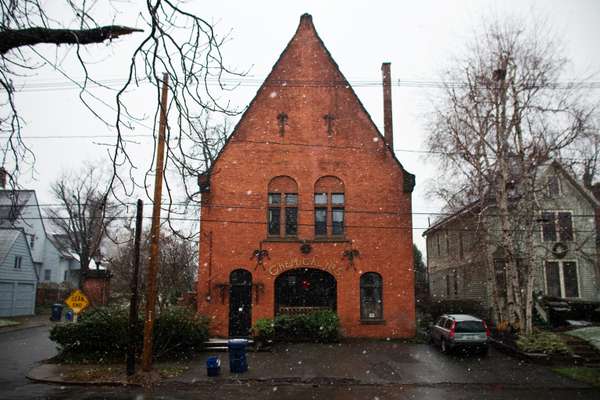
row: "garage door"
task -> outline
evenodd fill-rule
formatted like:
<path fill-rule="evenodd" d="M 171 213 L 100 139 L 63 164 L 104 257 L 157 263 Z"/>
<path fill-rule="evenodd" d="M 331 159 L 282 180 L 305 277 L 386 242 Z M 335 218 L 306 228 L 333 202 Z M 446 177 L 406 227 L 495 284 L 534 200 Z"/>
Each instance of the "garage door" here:
<path fill-rule="evenodd" d="M 14 283 L 10 283 L 0 282 L 0 317 L 12 316 L 13 297 Z"/>
<path fill-rule="evenodd" d="M 28 282 L 2 282 L 0 284 L 0 316 L 7 316 L 30 315 L 34 313 L 35 291 L 35 284 Z"/>

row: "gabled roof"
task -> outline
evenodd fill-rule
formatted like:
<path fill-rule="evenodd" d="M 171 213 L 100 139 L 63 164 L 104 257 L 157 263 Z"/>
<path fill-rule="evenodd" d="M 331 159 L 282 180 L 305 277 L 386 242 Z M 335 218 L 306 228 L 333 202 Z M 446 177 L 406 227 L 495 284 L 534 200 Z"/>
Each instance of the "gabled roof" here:
<path fill-rule="evenodd" d="M 20 229 L 6 229 L 0 228 L 0 264 L 3 263 L 6 258 L 10 253 L 10 251 L 17 240 L 23 234 L 23 238 L 26 242 L 26 238 L 24 232 Z M 28 245 L 26 245 L 30 258 L 31 257 L 31 253 Z"/>
<path fill-rule="evenodd" d="M 66 235 L 48 233 L 47 236 L 48 239 L 54 246 L 63 258 L 69 259 L 78 260 L 78 256 L 72 249 L 65 236 Z"/>
<path fill-rule="evenodd" d="M 594 208 L 600 207 L 600 201 L 596 198 L 592 192 L 584 187 L 583 184 L 576 180 L 565 168 L 559 161 L 553 160 L 549 165 L 560 171 L 565 178 L 592 204 Z"/>
<path fill-rule="evenodd" d="M 584 198 L 590 202 L 595 209 L 600 208 L 600 200 L 596 198 L 592 192 L 586 188 L 570 174 L 560 162 L 554 160 L 545 166 L 557 169 L 569 182 L 572 186 L 582 194 Z M 480 205 L 480 201 L 478 200 L 466 205 L 452 214 L 440 219 L 423 232 L 422 236 L 426 236 L 431 233 L 439 229 L 443 226 L 455 219 L 475 209 Z M 487 199 L 486 204 L 492 204 L 494 203 L 493 199 Z"/>
<path fill-rule="evenodd" d="M 311 36 L 314 37 L 330 63 L 340 77 L 339 81 L 333 83 L 348 88 L 355 100 L 367 117 L 371 125 L 374 132 L 376 132 L 382 142 L 386 144 L 384 136 L 373 121 L 370 115 L 339 68 L 338 64 L 335 61 L 319 36 L 314 25 L 310 14 L 305 13 L 301 16 L 299 25 L 295 33 L 273 66 L 269 74 L 258 90 L 257 93 L 244 112 L 235 127 L 232 133 L 227 139 L 223 147 L 206 173 L 210 174 L 213 168 L 230 143 L 235 137 L 242 122 L 265 87 L 274 84 L 279 86 L 288 84 L 286 79 L 276 79 L 275 76 L 279 66 L 297 40 L 299 40 L 300 36 L 307 33 Z M 406 171 L 394 153 L 393 149 L 386 145 L 387 150 L 404 173 L 404 192 L 411 192 L 415 181 L 415 176 Z M 299 83 L 308 87 L 316 85 L 323 85 L 323 81 L 303 81 Z"/>
<path fill-rule="evenodd" d="M 0 190 L 0 220 L 6 220 L 13 222 L 20 216 L 32 196 L 36 196 L 34 190 Z"/>

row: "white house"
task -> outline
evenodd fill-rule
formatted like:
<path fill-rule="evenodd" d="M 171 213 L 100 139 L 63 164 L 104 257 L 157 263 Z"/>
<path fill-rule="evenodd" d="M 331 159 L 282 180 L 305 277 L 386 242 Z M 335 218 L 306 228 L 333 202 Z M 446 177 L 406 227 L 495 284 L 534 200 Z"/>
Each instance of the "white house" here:
<path fill-rule="evenodd" d="M 53 239 L 55 235 L 47 234 L 43 218 L 35 192 L 31 190 L 0 190 L 0 228 L 12 229 L 17 228 L 23 231 L 31 252 L 38 282 L 62 283 L 66 281 L 78 283 L 79 262 L 77 257 L 63 245 L 59 237 Z"/>

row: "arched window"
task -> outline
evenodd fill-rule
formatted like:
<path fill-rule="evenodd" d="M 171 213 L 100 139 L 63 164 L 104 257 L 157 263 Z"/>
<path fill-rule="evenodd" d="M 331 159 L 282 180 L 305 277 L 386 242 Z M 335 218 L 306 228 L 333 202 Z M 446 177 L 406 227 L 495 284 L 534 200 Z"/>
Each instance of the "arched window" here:
<path fill-rule="evenodd" d="M 374 272 L 368 272 L 360 276 L 360 306 L 361 320 L 366 321 L 372 321 L 383 320 L 382 281 L 381 275 Z"/>
<path fill-rule="evenodd" d="M 326 176 L 320 178 L 315 184 L 314 195 L 315 236 L 327 236 L 330 234 L 334 236 L 344 236 L 344 211 L 345 201 L 344 184 L 339 178 L 332 176 Z"/>
<path fill-rule="evenodd" d="M 287 176 L 274 177 L 269 183 L 268 188 L 268 235 L 275 237 L 290 236 L 292 237 L 297 236 L 298 218 L 298 193 L 297 184 L 294 179 Z"/>

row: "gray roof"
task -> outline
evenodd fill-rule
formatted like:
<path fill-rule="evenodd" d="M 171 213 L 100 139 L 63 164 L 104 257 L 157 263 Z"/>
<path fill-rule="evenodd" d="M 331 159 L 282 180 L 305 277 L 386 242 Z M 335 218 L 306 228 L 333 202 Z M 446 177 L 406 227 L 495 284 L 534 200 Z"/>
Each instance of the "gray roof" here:
<path fill-rule="evenodd" d="M 0 224 L 6 220 L 13 222 L 20 216 L 24 208 L 34 194 L 34 190 L 0 190 Z"/>
<path fill-rule="evenodd" d="M 0 229 L 0 263 L 2 263 L 8 255 L 14 243 L 17 239 L 22 233 L 22 231 L 18 229 Z"/>

